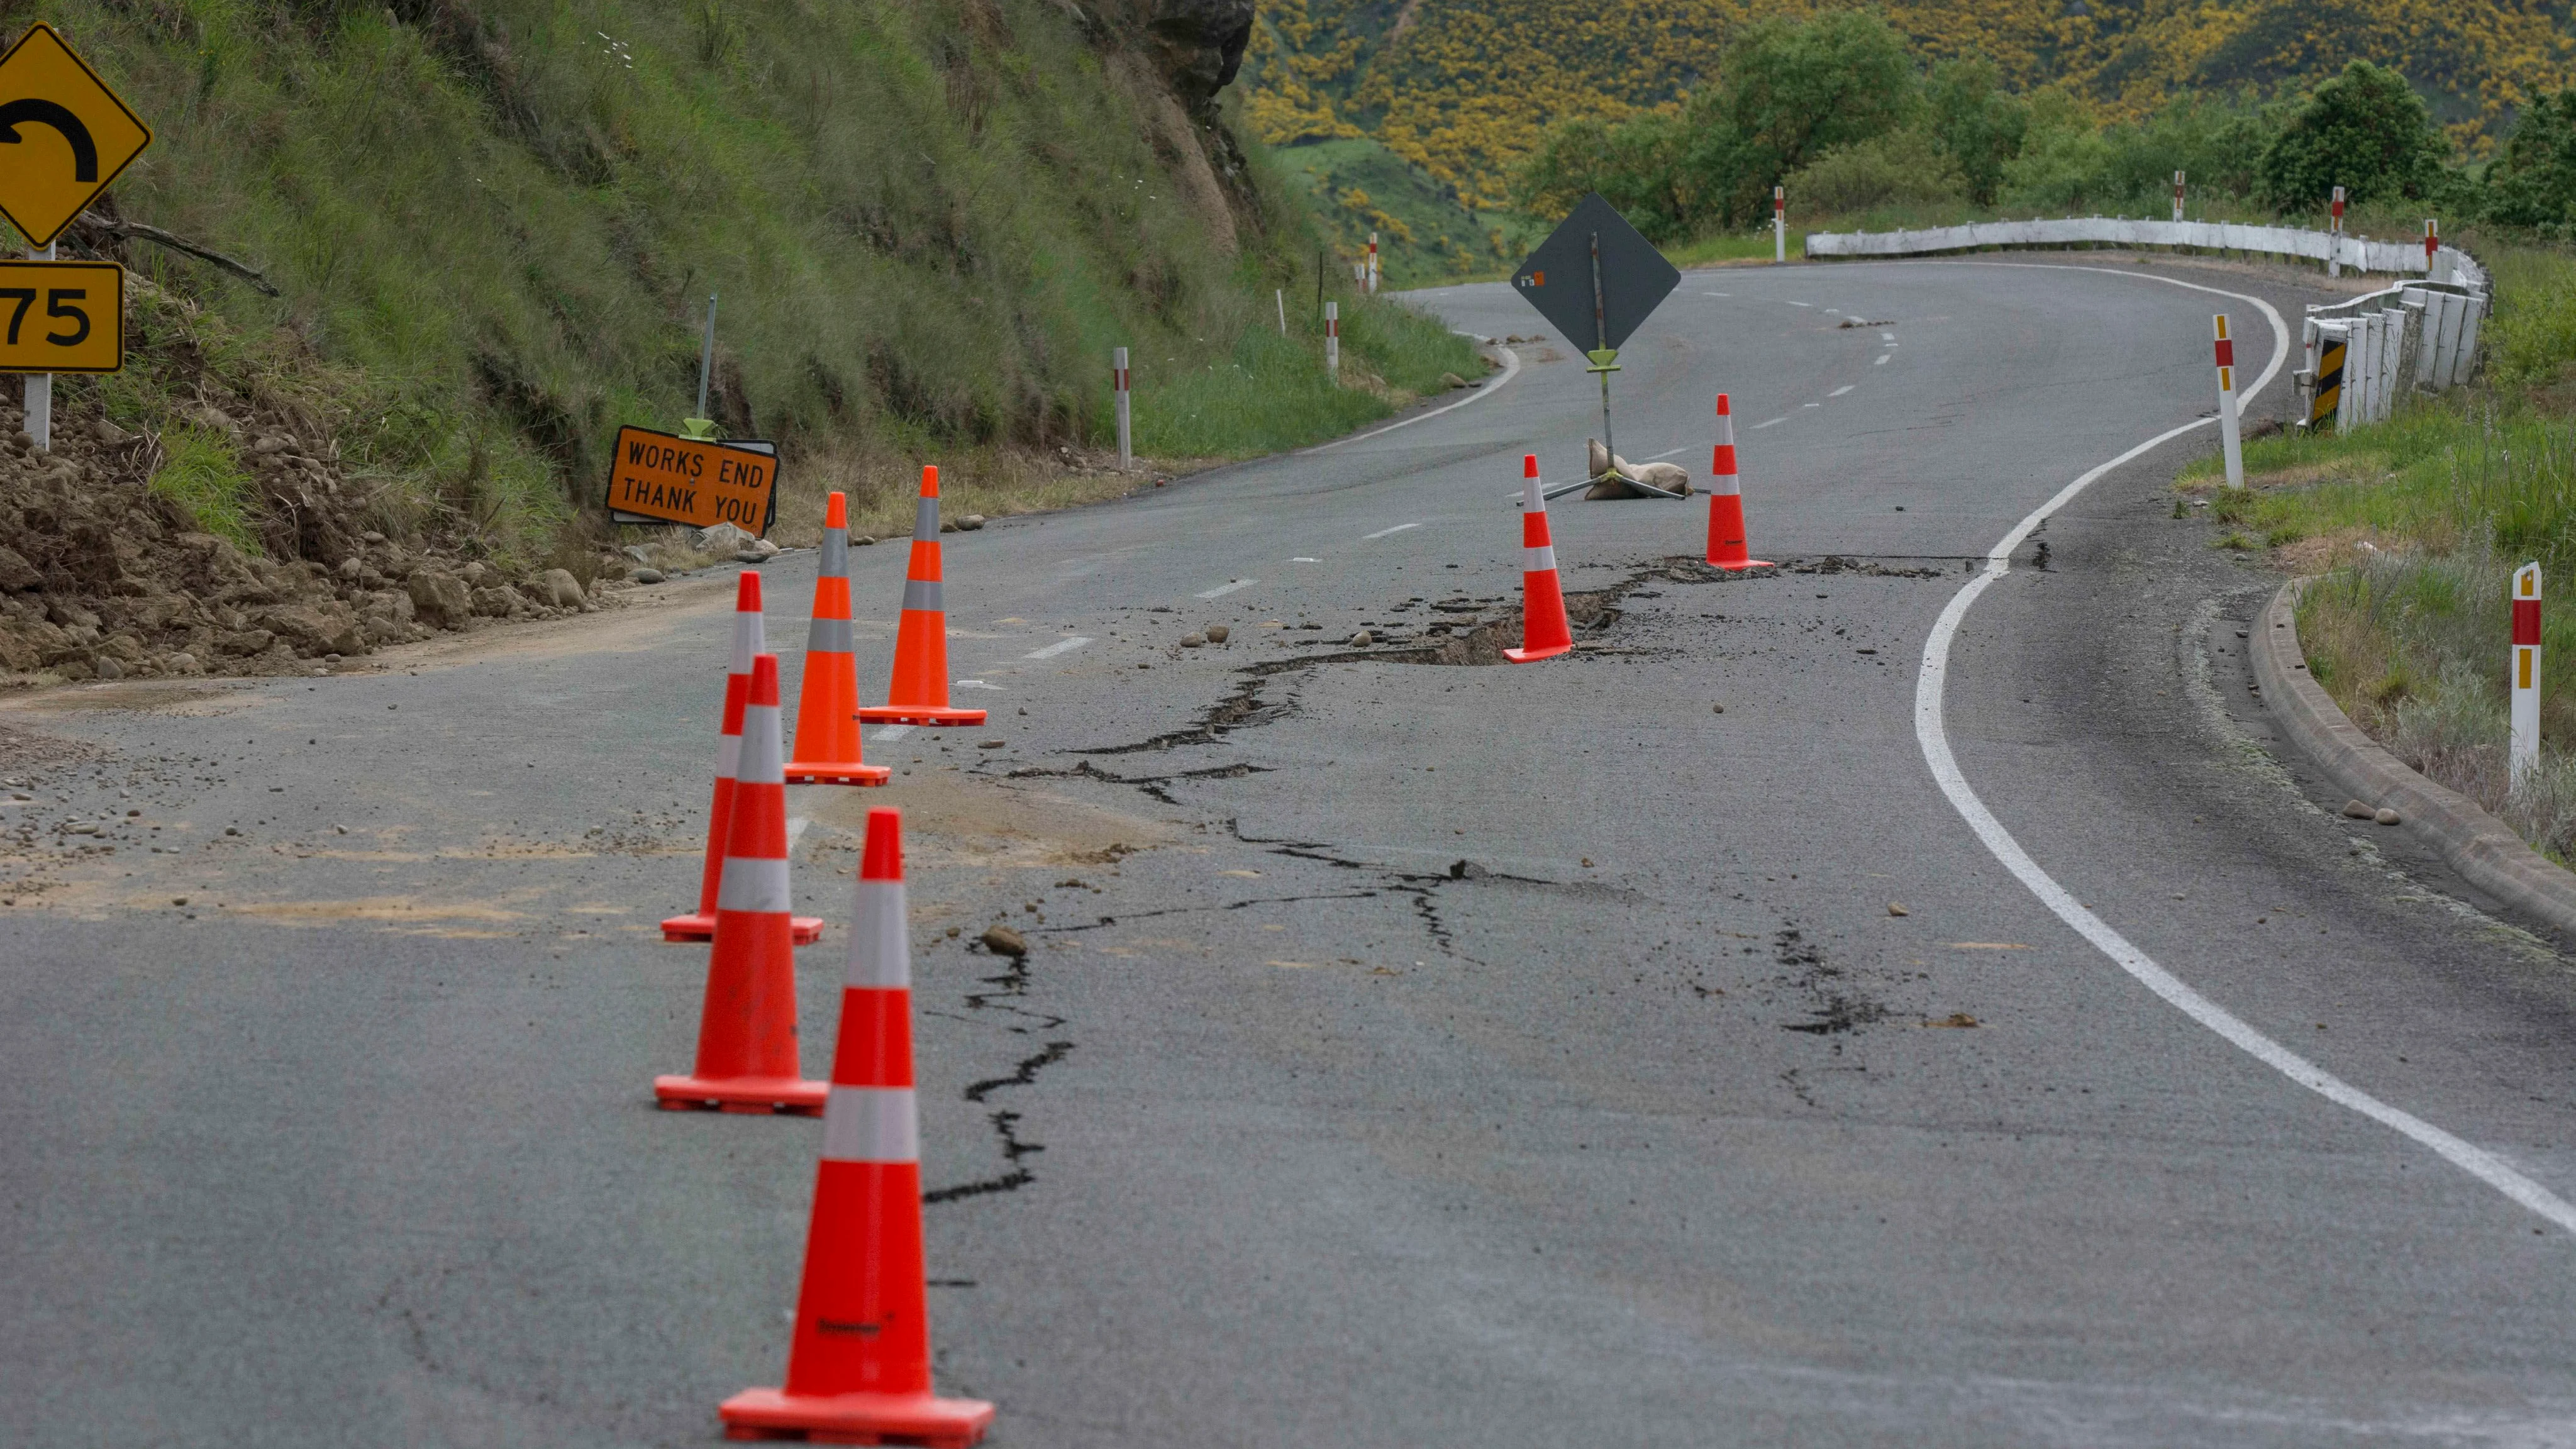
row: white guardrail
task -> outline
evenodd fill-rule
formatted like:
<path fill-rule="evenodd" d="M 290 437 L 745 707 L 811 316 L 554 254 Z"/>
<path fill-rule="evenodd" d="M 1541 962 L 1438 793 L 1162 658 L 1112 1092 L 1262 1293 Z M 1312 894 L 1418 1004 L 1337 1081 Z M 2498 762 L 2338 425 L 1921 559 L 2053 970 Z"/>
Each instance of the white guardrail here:
<path fill-rule="evenodd" d="M 2384 241 L 2292 227 L 2094 217 L 1997 222 L 1883 233 L 1808 233 L 1804 243 L 1809 258 L 1918 256 L 2001 247 L 2148 246 L 2257 253 L 2329 263 L 2339 268 L 2417 278 L 2331 306 L 2311 305 L 2302 321 L 2303 367 L 2297 377 L 2303 427 L 2354 426 L 2386 419 L 2403 388 L 2439 392 L 2466 382 L 2476 366 L 2479 325 L 2490 306 L 2491 279 L 2472 257 L 2455 247 L 2441 246 L 2428 257 L 2419 241 Z"/>

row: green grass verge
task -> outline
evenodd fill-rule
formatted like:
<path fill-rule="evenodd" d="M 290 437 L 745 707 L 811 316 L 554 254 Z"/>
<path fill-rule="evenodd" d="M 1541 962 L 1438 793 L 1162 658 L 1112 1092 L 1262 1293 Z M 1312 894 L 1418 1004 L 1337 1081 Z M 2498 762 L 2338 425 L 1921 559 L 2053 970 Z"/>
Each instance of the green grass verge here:
<path fill-rule="evenodd" d="M 148 491 L 181 507 L 200 531 L 224 537 L 248 554 L 263 551 L 251 521 L 250 503 L 252 484 L 228 436 L 210 429 L 182 425 L 165 430 L 160 437 L 165 458 L 149 479 Z"/>

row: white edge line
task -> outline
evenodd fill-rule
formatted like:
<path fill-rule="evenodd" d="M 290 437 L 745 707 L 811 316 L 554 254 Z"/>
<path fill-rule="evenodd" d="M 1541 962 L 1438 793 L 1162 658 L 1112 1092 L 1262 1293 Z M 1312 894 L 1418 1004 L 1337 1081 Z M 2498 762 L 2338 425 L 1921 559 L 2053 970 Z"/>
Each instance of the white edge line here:
<path fill-rule="evenodd" d="M 2169 972 L 2075 899 L 2031 858 L 1968 785 L 1949 746 L 1942 716 L 1949 648 L 1969 608 L 2010 566 L 2010 555 L 2033 530 L 2100 477 L 2173 439 L 2217 421 L 2207 417 L 2164 431 L 2083 474 L 2026 516 L 1989 551 L 1986 567 L 1947 604 L 1926 641 L 1915 703 L 1916 734 L 1928 767 L 1945 795 L 1993 855 L 2052 912 L 2140 983 L 2181 1012 L 2298 1085 L 2400 1133 L 2565 1231 L 2576 1232 L 2576 1208 L 2499 1156 L 2354 1087 L 2258 1031 Z M 2260 298 L 2169 278 L 2102 268 L 2064 268 L 2160 282 L 2249 302 L 2264 313 L 2276 337 L 2271 363 L 2243 396 L 2248 401 L 2276 376 L 2288 353 L 2289 333 L 2279 313 Z M 1957 265 L 2042 266 L 2050 264 L 1953 263 Z"/>
<path fill-rule="evenodd" d="M 1382 538 L 1393 534 L 1422 526 L 1420 521 L 1401 524 L 1364 536 L 1362 541 L 1370 541 Z"/>
<path fill-rule="evenodd" d="M 1855 385 L 1848 384 L 1834 390 L 1828 394 L 1829 398 L 1842 396 L 1854 390 Z"/>
<path fill-rule="evenodd" d="M 1789 420 L 1785 415 L 1751 425 L 1748 431 L 1766 428 Z"/>
<path fill-rule="evenodd" d="M 1684 445 L 1684 446 L 1671 449 L 1640 461 L 1658 461 L 1678 455 L 1690 449 L 1694 445 Z"/>
<path fill-rule="evenodd" d="M 1193 596 L 1201 600 L 1212 600 L 1251 586 L 1257 583 L 1257 579 L 1244 578 L 1234 580 L 1210 590 L 1201 592 Z"/>
<path fill-rule="evenodd" d="M 1420 414 L 1369 431 L 1300 450 L 1291 456 L 1328 450 L 1367 439 L 1430 419 L 1471 404 L 1495 393 L 1512 380 L 1521 368 L 1520 358 L 1512 348 L 1499 344 L 1492 344 L 1506 359 L 1505 370 L 1500 376 L 1485 382 L 1467 397 Z"/>

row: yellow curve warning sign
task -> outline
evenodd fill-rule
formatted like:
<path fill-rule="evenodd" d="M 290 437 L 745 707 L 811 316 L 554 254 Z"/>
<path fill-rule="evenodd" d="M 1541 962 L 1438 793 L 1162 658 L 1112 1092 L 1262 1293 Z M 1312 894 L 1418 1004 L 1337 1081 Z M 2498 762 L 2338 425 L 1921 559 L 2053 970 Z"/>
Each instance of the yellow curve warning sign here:
<path fill-rule="evenodd" d="M 152 132 L 47 24 L 34 24 L 0 59 L 0 213 L 38 248 L 48 245 L 151 143 Z"/>
<path fill-rule="evenodd" d="M 57 261 L 0 261 L 0 373 L 112 373 L 122 368 L 122 268 L 113 262 Z"/>
<path fill-rule="evenodd" d="M 630 426 L 621 428 L 616 438 L 606 505 L 612 514 L 626 520 L 678 523 L 702 528 L 726 521 L 757 536 L 765 533 L 774 509 L 779 462 L 766 444 L 709 442 Z"/>

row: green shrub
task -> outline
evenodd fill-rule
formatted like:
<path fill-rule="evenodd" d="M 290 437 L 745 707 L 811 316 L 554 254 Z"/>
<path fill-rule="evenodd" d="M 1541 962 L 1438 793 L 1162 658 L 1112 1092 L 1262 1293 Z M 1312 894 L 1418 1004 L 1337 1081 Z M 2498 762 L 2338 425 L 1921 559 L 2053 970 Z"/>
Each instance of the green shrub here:
<path fill-rule="evenodd" d="M 223 537 L 248 554 L 262 551 L 251 522 L 249 503 L 252 485 L 228 436 L 208 429 L 180 424 L 162 432 L 160 441 L 165 458 L 146 484 L 149 492 L 182 508 L 197 530 Z"/>

